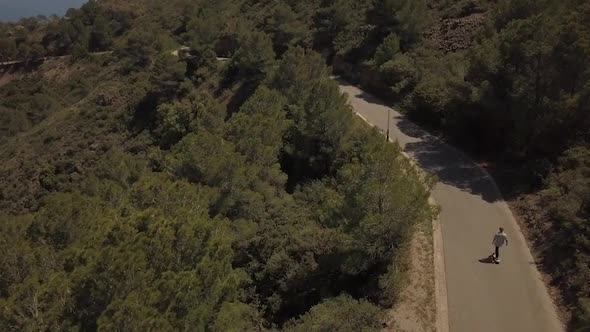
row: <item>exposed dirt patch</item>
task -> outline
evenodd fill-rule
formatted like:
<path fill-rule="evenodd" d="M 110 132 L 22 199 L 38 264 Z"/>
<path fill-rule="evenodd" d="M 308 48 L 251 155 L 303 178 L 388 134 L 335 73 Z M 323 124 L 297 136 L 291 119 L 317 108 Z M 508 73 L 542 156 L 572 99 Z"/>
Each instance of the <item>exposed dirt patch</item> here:
<path fill-rule="evenodd" d="M 67 81 L 73 76 L 83 71 L 82 65 L 78 64 L 71 64 L 68 58 L 64 57 L 61 58 L 49 59 L 44 62 L 39 70 L 48 81 L 53 81 L 58 83 L 62 83 Z"/>
<path fill-rule="evenodd" d="M 435 279 L 433 261 L 432 230 L 426 226 L 422 226 L 415 233 L 408 249 L 410 257 L 410 264 L 408 274 L 408 284 L 401 294 L 401 298 L 397 305 L 391 310 L 387 318 L 385 331 L 422 332 L 435 331 L 436 310 L 434 292 L 435 294 Z"/>
<path fill-rule="evenodd" d="M 9 83 L 16 78 L 17 78 L 17 75 L 16 74 L 9 71 L 4 72 L 0 70 L 0 87 L 1 87 Z"/>
<path fill-rule="evenodd" d="M 451 18 L 441 19 L 439 24 L 435 24 L 427 34 L 427 39 L 429 40 L 433 47 L 446 52 L 452 52 L 469 48 L 473 43 L 475 35 L 482 25 L 485 18 L 485 13 L 474 13 L 464 17 L 456 18 Z"/>

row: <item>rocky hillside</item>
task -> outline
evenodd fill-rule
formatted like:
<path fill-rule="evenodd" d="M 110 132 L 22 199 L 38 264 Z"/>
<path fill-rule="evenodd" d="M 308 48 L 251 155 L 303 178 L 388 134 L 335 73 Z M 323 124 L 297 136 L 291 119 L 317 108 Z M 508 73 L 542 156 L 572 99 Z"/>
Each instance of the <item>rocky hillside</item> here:
<path fill-rule="evenodd" d="M 457 0 L 453 1 L 445 0 L 432 0 L 427 2 L 429 7 L 433 12 L 433 22 L 430 27 L 426 30 L 425 35 L 426 40 L 435 48 L 447 53 L 467 49 L 472 46 L 476 35 L 485 22 L 486 14 L 493 9 L 493 4 L 485 1 L 469 0 Z"/>

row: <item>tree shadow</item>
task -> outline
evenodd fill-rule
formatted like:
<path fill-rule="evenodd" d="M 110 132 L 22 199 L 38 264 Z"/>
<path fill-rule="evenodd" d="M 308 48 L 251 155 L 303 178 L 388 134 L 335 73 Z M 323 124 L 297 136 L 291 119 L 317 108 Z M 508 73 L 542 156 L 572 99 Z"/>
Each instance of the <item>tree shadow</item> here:
<path fill-rule="evenodd" d="M 383 102 L 381 100 L 374 96 L 365 92 L 362 92 L 355 95 L 355 97 L 362 99 L 369 103 L 383 106 L 388 107 L 390 107 L 390 105 Z"/>
<path fill-rule="evenodd" d="M 397 126 L 406 136 L 419 139 L 418 141 L 405 144 L 404 150 L 414 158 L 419 166 L 424 170 L 436 175 L 440 182 L 455 187 L 472 194 L 481 196 L 484 200 L 490 203 L 503 200 L 501 194 L 491 176 L 476 163 L 462 152 L 448 145 L 419 127 L 405 118 L 400 117 Z"/>
<path fill-rule="evenodd" d="M 343 79 L 342 77 L 333 75 L 333 76 L 329 77 L 334 81 L 340 86 L 343 87 L 353 87 L 358 88 L 358 86 Z"/>
<path fill-rule="evenodd" d="M 437 176 L 440 182 L 458 188 L 463 191 L 480 196 L 487 202 L 496 202 L 504 199 L 492 177 L 474 161 L 461 151 L 445 143 L 422 128 L 401 115 L 392 115 L 392 126 L 395 125 L 405 135 L 412 138 L 411 142 L 405 143 L 400 142 L 405 152 L 412 156 L 420 167 L 424 170 Z M 389 107 L 389 106 L 376 97 L 364 91 L 353 96 L 372 104 Z M 341 87 L 350 87 L 357 86 L 338 77 L 332 77 Z"/>
<path fill-rule="evenodd" d="M 357 94 L 356 93 L 353 97 L 361 99 L 369 103 L 383 106 L 388 107 L 390 107 L 390 105 L 384 102 L 380 99 L 371 94 L 368 93 L 361 90 L 361 92 Z M 333 77 L 333 80 L 337 82 L 340 86 L 348 87 L 352 87 L 359 88 L 358 86 L 350 83 L 344 80 L 339 77 Z"/>
<path fill-rule="evenodd" d="M 430 135 L 427 131 L 410 121 L 401 115 L 396 115 L 391 119 L 397 121 L 397 126 L 400 131 L 411 138 L 415 138 L 422 139 L 429 135 Z"/>
<path fill-rule="evenodd" d="M 239 111 L 239 109 L 246 101 L 255 91 L 257 87 L 257 84 L 246 82 L 242 83 L 239 83 L 236 91 L 231 97 L 228 102 L 226 108 L 226 120 L 230 118 L 235 113 Z"/>

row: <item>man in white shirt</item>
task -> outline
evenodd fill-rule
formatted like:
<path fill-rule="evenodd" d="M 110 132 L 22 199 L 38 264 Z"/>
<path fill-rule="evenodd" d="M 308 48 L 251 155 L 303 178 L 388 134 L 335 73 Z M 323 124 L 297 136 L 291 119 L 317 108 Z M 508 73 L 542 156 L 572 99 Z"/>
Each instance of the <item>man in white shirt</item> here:
<path fill-rule="evenodd" d="M 492 243 L 495 247 L 495 255 L 494 259 L 499 262 L 499 248 L 502 247 L 505 243 L 507 247 L 508 245 L 508 241 L 506 233 L 504 233 L 504 230 L 501 226 L 498 233 L 496 233 L 493 239 Z"/>

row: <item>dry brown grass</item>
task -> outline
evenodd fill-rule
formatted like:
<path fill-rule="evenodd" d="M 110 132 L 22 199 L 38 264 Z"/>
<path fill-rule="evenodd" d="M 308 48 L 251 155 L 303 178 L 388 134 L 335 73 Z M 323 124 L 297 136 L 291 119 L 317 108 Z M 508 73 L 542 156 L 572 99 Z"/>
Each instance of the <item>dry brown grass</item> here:
<path fill-rule="evenodd" d="M 433 263 L 433 252 L 432 231 L 431 224 L 418 225 L 407 251 L 410 257 L 410 261 L 406 287 L 402 292 L 400 300 L 394 308 L 390 310 L 387 318 L 385 331 L 422 332 L 435 331 L 436 308 L 435 303 L 435 279 Z"/>
<path fill-rule="evenodd" d="M 1 87 L 9 83 L 13 80 L 18 77 L 18 75 L 10 71 L 5 71 L 7 72 L 0 72 L 0 87 Z"/>

